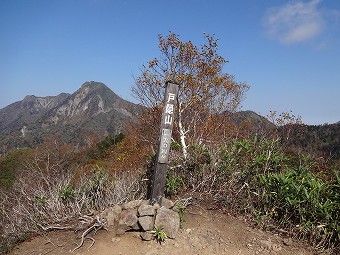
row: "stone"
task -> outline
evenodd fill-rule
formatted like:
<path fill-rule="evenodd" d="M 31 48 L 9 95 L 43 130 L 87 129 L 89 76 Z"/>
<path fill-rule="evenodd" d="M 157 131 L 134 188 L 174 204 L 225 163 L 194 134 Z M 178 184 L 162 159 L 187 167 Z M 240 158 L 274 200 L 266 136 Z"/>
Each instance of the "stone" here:
<path fill-rule="evenodd" d="M 116 206 L 110 207 L 112 212 L 117 213 L 115 214 L 120 214 L 122 212 L 122 208 L 118 205 L 114 205 Z"/>
<path fill-rule="evenodd" d="M 160 207 L 161 206 L 157 203 L 156 202 L 153 206 L 155 210 L 158 210 Z"/>
<path fill-rule="evenodd" d="M 148 200 L 142 200 L 141 206 L 142 205 L 150 205 L 150 201 Z"/>
<path fill-rule="evenodd" d="M 179 230 L 180 226 L 180 218 L 178 213 L 165 207 L 166 206 L 162 206 L 157 212 L 157 214 L 155 220 L 155 227 L 159 227 L 159 226 L 163 227 L 163 231 L 166 233 L 169 238 L 174 239 L 176 236 Z"/>
<path fill-rule="evenodd" d="M 107 208 L 104 212 L 105 214 L 103 216 L 107 221 L 107 227 L 111 227 L 115 225 L 115 222 L 119 221 L 120 215 L 122 211 L 121 207 L 119 205 L 115 205 L 115 206 Z"/>
<path fill-rule="evenodd" d="M 121 239 L 119 238 L 115 238 L 115 237 L 111 239 L 112 244 L 113 243 L 118 242 L 120 242 Z"/>
<path fill-rule="evenodd" d="M 264 249 L 271 250 L 272 248 L 273 243 L 272 243 L 271 239 L 267 240 L 261 240 L 259 241 L 261 245 Z"/>
<path fill-rule="evenodd" d="M 129 202 L 128 202 L 122 205 L 121 206 L 122 209 L 124 210 L 128 210 L 133 209 L 138 207 L 142 204 L 143 200 L 134 200 Z"/>
<path fill-rule="evenodd" d="M 284 245 L 288 246 L 292 246 L 293 245 L 293 241 L 292 238 L 284 238 L 283 241 Z"/>
<path fill-rule="evenodd" d="M 154 216 L 155 214 L 155 208 L 151 205 L 146 205 L 142 204 L 138 209 L 138 213 L 140 217 L 143 216 Z"/>
<path fill-rule="evenodd" d="M 154 217 L 152 216 L 142 216 L 141 218 L 140 216 L 138 220 L 140 225 L 142 229 L 142 230 L 147 231 L 153 230 L 154 226 Z"/>
<path fill-rule="evenodd" d="M 273 244 L 272 246 L 272 250 L 275 252 L 278 252 L 282 250 L 282 247 L 281 246 L 277 244 Z"/>
<path fill-rule="evenodd" d="M 165 208 L 170 209 L 174 207 L 174 202 L 173 202 L 170 200 L 164 197 L 162 199 L 162 206 L 167 207 Z"/>
<path fill-rule="evenodd" d="M 152 232 L 148 231 L 149 232 L 142 232 L 140 235 L 142 239 L 142 240 L 146 241 L 150 241 L 154 239 L 154 236 Z"/>
<path fill-rule="evenodd" d="M 127 230 L 125 225 L 117 225 L 116 229 L 115 230 L 115 234 L 119 236 L 124 235 L 126 231 Z"/>
<path fill-rule="evenodd" d="M 132 229 L 137 230 L 139 229 L 138 222 L 137 211 L 135 210 L 123 210 L 120 216 L 118 224 L 118 229 L 121 228 L 125 229 L 125 231 L 131 230 Z"/>

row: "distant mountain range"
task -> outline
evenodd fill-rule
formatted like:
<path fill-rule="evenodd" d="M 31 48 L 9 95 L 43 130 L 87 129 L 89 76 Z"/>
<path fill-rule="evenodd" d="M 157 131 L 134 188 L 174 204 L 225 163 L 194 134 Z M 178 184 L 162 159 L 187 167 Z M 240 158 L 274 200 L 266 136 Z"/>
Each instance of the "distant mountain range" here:
<path fill-rule="evenodd" d="M 142 106 L 122 99 L 103 83 L 91 81 L 83 84 L 77 91 L 72 94 L 62 93 L 56 96 L 39 97 L 31 95 L 27 96 L 22 100 L 9 105 L 0 110 L 0 155 L 11 149 L 27 147 L 32 148 L 40 144 L 46 139 L 53 138 L 60 139 L 67 143 L 78 146 L 88 146 L 99 141 L 105 136 L 124 131 L 124 125 L 130 121 L 135 121 L 137 117 L 145 108 Z M 291 143 L 295 145 L 299 145 L 328 152 L 338 155 L 340 154 L 340 122 L 331 125 L 307 126 L 299 127 L 304 135 L 292 139 Z M 255 132 L 272 129 L 276 126 L 264 117 L 259 115 L 252 111 L 241 111 L 234 113 L 226 113 L 231 117 L 230 121 L 239 126 L 246 124 L 249 129 L 244 128 L 244 132 L 250 131 Z"/>
<path fill-rule="evenodd" d="M 0 153 L 12 148 L 30 147 L 34 147 L 39 144 L 45 139 L 52 136 L 62 138 L 65 142 L 81 146 L 85 145 L 95 139 L 101 139 L 102 137 L 122 130 L 126 122 L 135 120 L 136 116 L 143 110 L 142 106 L 124 100 L 117 95 L 103 83 L 90 81 L 92 82 L 85 82 L 77 91 L 72 94 L 62 93 L 57 96 L 38 97 L 33 95 L 27 96 L 21 101 L 15 102 L 0 110 Z"/>

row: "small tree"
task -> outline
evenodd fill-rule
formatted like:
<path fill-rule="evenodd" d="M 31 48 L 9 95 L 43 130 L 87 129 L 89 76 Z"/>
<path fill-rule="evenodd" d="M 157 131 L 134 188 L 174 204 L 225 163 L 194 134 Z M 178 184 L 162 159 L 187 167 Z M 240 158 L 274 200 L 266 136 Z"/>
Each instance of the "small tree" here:
<path fill-rule="evenodd" d="M 276 127 L 276 133 L 280 136 L 282 144 L 286 146 L 287 145 L 292 143 L 291 138 L 295 136 L 295 139 L 300 136 L 305 132 L 303 126 L 302 117 L 298 115 L 299 116 L 295 116 L 292 112 L 293 111 L 287 112 L 283 112 L 279 113 L 276 111 L 270 111 L 270 113 L 266 116 L 268 120 L 272 122 Z"/>
<path fill-rule="evenodd" d="M 178 101 L 175 125 L 175 131 L 179 135 L 179 139 L 182 147 L 184 157 L 186 158 L 188 144 L 204 140 L 203 131 L 206 127 L 213 117 L 227 111 L 235 111 L 239 105 L 244 93 L 249 87 L 244 83 L 240 83 L 235 81 L 233 76 L 223 72 L 223 66 L 227 61 L 217 53 L 218 40 L 209 35 L 205 35 L 206 43 L 199 48 L 190 41 L 185 42 L 181 41 L 178 35 L 171 33 L 166 36 L 159 35 L 159 48 L 161 53 L 160 57 L 149 61 L 147 65 L 143 65 L 141 71 L 141 75 L 135 79 L 135 86 L 132 90 L 134 95 L 142 104 L 150 109 L 158 109 L 162 103 L 165 89 L 164 85 L 166 81 L 170 80 L 179 84 Z M 149 110 L 153 113 L 161 111 Z M 159 116 L 153 116 L 159 119 Z M 153 130 L 158 130 L 158 127 Z"/>

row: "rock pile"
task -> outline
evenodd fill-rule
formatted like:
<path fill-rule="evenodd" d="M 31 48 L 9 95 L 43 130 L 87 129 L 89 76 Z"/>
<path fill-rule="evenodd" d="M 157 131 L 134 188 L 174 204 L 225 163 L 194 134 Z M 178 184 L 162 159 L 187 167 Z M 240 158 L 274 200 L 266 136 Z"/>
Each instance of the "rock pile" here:
<path fill-rule="evenodd" d="M 113 232 L 117 235 L 122 235 L 127 231 L 140 231 L 142 240 L 153 240 L 153 229 L 161 227 L 169 238 L 175 238 L 180 228 L 180 217 L 176 207 L 172 201 L 167 199 L 163 198 L 161 208 L 158 204 L 150 205 L 148 200 L 135 200 L 121 205 L 117 205 L 105 209 L 99 216 L 100 218 L 105 219 L 107 229 Z"/>

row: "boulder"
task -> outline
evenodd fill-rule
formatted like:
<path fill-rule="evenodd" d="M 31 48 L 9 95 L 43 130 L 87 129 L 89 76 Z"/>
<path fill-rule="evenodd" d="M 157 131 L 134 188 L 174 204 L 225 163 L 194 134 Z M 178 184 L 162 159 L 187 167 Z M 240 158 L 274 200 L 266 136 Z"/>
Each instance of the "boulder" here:
<path fill-rule="evenodd" d="M 166 207 L 168 209 L 172 209 L 174 206 L 174 202 L 173 202 L 170 200 L 164 197 L 162 199 L 162 206 Z"/>
<path fill-rule="evenodd" d="M 139 229 L 138 222 L 137 211 L 135 210 L 123 210 L 121 214 L 119 219 L 118 226 L 119 229 L 124 229 L 125 231 L 132 230 L 130 229 L 138 230 Z"/>
<path fill-rule="evenodd" d="M 138 209 L 138 213 L 140 217 L 145 216 L 154 216 L 155 214 L 155 209 L 152 205 L 148 205 L 142 204 Z"/>
<path fill-rule="evenodd" d="M 162 206 L 157 212 L 157 213 L 155 221 L 155 227 L 159 227 L 159 226 L 163 227 L 163 231 L 167 234 L 168 237 L 174 239 L 176 236 L 179 230 L 180 226 L 180 218 L 178 213 L 165 207 L 166 206 Z"/>
<path fill-rule="evenodd" d="M 140 235 L 142 239 L 142 240 L 146 241 L 150 241 L 154 239 L 154 236 L 152 232 L 142 232 Z"/>
<path fill-rule="evenodd" d="M 107 227 L 110 227 L 114 226 L 114 223 L 119 221 L 120 215 L 122 211 L 121 207 L 119 205 L 115 205 L 115 206 L 107 208 L 102 214 L 102 217 L 106 218 L 107 222 Z"/>
<path fill-rule="evenodd" d="M 157 203 L 156 202 L 153 206 L 155 210 L 158 210 L 160 207 L 161 206 Z"/>
<path fill-rule="evenodd" d="M 292 238 L 285 238 L 284 237 L 283 242 L 286 246 L 292 246 L 293 245 L 293 241 Z"/>
<path fill-rule="evenodd" d="M 143 231 L 148 231 L 153 230 L 154 226 L 154 217 L 152 216 L 142 216 L 141 218 L 140 216 L 138 220 L 141 227 Z"/>
<path fill-rule="evenodd" d="M 128 210 L 136 208 L 140 206 L 143 202 L 143 200 L 135 200 L 131 201 L 121 205 L 121 208 L 124 210 Z"/>

